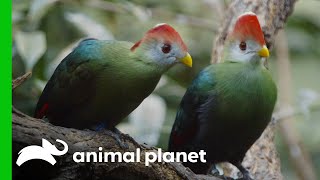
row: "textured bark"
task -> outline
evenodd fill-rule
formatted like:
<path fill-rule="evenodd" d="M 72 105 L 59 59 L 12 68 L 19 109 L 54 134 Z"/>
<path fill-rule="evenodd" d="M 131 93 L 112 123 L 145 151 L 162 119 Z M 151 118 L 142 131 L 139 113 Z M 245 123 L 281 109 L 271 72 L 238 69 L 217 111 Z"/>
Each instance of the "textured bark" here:
<path fill-rule="evenodd" d="M 296 0 L 235 0 L 229 7 L 221 27 L 219 34 L 214 41 L 214 45 L 212 53 L 211 63 L 220 63 L 221 61 L 225 41 L 235 22 L 238 16 L 247 11 L 251 11 L 257 14 L 265 36 L 266 43 L 269 49 L 272 49 L 273 45 L 274 39 L 279 29 L 283 28 L 286 21 L 293 11 Z M 244 158 L 243 165 L 248 169 L 255 179 L 263 180 L 264 179 L 283 179 L 280 168 L 280 160 L 277 154 L 274 142 L 274 135 L 276 128 L 276 121 L 272 121 L 261 136 L 249 150 Z M 229 164 L 223 166 L 226 173 L 231 175 L 238 171 Z"/>
<path fill-rule="evenodd" d="M 121 148 L 115 140 L 107 134 L 102 132 L 98 133 L 94 131 L 86 130 L 79 130 L 51 125 L 43 120 L 33 118 L 26 115 L 13 108 L 12 120 L 13 142 L 13 178 L 16 179 L 100 179 L 174 179 L 204 179 L 217 180 L 219 179 L 211 176 L 203 176 L 195 175 L 190 169 L 186 168 L 180 163 L 162 163 L 158 162 L 152 163 L 147 167 L 144 163 L 145 152 L 150 151 L 156 151 L 155 148 L 151 148 L 140 145 L 127 135 L 122 135 L 122 141 L 128 145 L 128 149 Z M 23 164 L 19 167 L 15 164 L 19 151 L 23 148 L 29 145 L 37 145 L 41 146 L 41 139 L 43 138 L 56 145 L 57 149 L 61 149 L 61 144 L 55 143 L 57 138 L 66 142 L 69 147 L 69 151 L 64 156 L 55 156 L 57 163 L 53 166 L 46 162 L 38 160 L 29 161 Z M 76 152 L 99 152 L 98 147 L 104 148 L 101 152 L 135 152 L 137 147 L 141 149 L 141 162 L 127 163 L 123 162 L 111 163 L 75 163 L 72 156 Z"/>

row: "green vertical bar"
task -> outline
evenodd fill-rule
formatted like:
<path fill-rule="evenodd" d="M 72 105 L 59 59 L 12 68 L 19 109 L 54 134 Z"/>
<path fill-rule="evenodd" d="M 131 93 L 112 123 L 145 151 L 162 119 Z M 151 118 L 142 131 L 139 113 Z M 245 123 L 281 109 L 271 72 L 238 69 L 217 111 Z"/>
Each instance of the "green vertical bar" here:
<path fill-rule="evenodd" d="M 11 73 L 12 69 L 11 67 L 12 63 L 11 52 L 12 43 L 11 34 L 11 0 L 3 0 L 5 1 L 0 1 L 0 5 L 1 11 L 0 10 L 1 20 L 0 32 L 1 36 L 0 51 L 1 52 L 0 65 L 0 125 L 0 144 L 1 142 L 0 151 L 0 179 L 3 180 L 12 179 L 12 167 L 11 163 L 12 159 L 11 151 L 12 147 L 12 123 L 11 106 L 12 102 L 11 79 Z"/>

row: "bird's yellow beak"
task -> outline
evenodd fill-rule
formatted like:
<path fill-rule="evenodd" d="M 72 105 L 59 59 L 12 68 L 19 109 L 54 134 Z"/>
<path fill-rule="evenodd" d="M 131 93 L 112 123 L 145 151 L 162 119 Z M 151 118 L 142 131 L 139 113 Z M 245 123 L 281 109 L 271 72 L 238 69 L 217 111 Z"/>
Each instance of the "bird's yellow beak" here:
<path fill-rule="evenodd" d="M 265 57 L 265 58 L 269 57 L 269 52 L 268 48 L 264 45 L 262 49 L 258 51 L 259 56 L 261 57 Z"/>
<path fill-rule="evenodd" d="M 187 55 L 184 57 L 180 59 L 179 59 L 181 63 L 182 63 L 189 67 L 192 67 L 192 58 L 188 52 Z"/>

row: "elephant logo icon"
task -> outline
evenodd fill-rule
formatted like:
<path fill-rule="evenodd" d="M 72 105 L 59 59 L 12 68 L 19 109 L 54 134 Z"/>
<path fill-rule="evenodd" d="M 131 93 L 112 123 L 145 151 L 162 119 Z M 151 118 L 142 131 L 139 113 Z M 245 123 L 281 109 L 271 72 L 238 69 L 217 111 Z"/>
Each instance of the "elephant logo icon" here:
<path fill-rule="evenodd" d="M 67 143 L 59 139 L 55 140 L 60 143 L 64 146 L 64 149 L 61 151 L 59 150 L 47 140 L 46 139 L 42 139 L 42 147 L 40 146 L 34 145 L 28 146 L 24 148 L 18 153 L 20 155 L 19 156 L 16 162 L 17 165 L 20 166 L 27 161 L 35 159 L 40 159 L 46 161 L 52 165 L 53 165 L 57 162 L 56 161 L 52 155 L 59 156 L 66 154 L 68 151 L 68 147 Z"/>

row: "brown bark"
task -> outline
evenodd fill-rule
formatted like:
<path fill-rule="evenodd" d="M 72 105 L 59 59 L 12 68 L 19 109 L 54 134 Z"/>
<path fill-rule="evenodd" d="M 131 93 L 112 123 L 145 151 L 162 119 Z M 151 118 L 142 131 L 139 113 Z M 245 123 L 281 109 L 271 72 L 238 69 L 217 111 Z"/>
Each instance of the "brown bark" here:
<path fill-rule="evenodd" d="M 94 131 L 86 130 L 79 130 L 51 125 L 43 120 L 32 118 L 13 108 L 12 120 L 13 142 L 13 175 L 14 179 L 101 179 L 206 179 L 217 180 L 218 178 L 207 176 L 201 176 L 195 175 L 192 171 L 185 167 L 180 163 L 162 163 L 156 162 L 147 167 L 144 163 L 144 153 L 148 151 L 155 151 L 155 148 L 148 148 L 135 142 L 130 136 L 122 134 L 123 142 L 128 145 L 128 149 L 121 148 L 115 140 L 107 134 L 102 132 L 98 133 Z M 60 143 L 53 143 L 58 139 L 65 141 L 69 147 L 69 151 L 63 156 L 56 156 L 57 163 L 53 166 L 46 162 L 37 160 L 29 161 L 19 167 L 15 164 L 18 153 L 23 147 L 30 145 L 41 145 L 42 137 L 54 144 L 59 148 Z M 137 147 L 141 149 L 141 162 L 127 163 L 123 162 L 115 163 L 75 163 L 72 157 L 75 152 L 99 152 L 98 147 L 104 148 L 101 152 L 135 152 Z"/>

